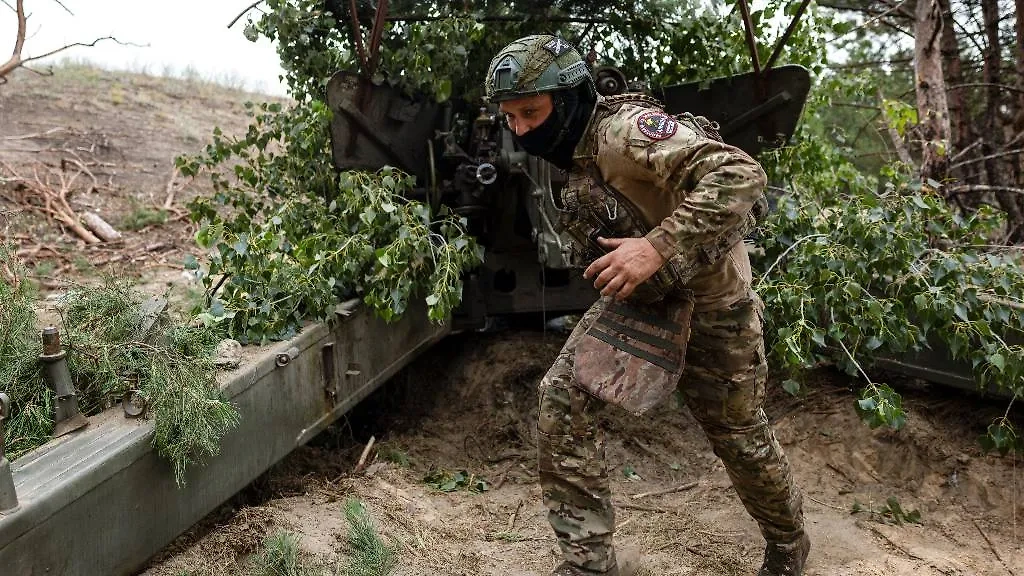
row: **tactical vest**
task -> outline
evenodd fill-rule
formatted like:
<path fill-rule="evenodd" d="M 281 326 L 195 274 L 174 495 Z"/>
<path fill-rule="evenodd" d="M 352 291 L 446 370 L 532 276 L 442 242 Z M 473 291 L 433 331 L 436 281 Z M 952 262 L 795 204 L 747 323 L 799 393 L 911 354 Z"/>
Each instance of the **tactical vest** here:
<path fill-rule="evenodd" d="M 605 98 L 597 104 L 586 144 L 592 153 L 584 159 L 576 159 L 583 169 L 570 171 L 569 179 L 560 192 L 561 205 L 560 224 L 574 240 L 572 261 L 584 268 L 606 252 L 597 242 L 598 236 L 605 238 L 643 237 L 652 229 L 645 224 L 639 210 L 626 196 L 604 181 L 595 160 L 598 152 L 596 129 L 601 121 L 616 112 L 625 103 L 661 110 L 661 104 L 655 99 L 639 94 L 623 94 Z M 649 279 L 636 288 L 629 300 L 640 303 L 653 303 L 670 296 L 686 299 L 688 292 L 683 287 L 703 267 L 715 263 L 735 245 L 754 230 L 768 211 L 767 201 L 762 194 L 736 230 L 701 248 L 698 262 L 679 255 L 671 258 Z M 674 118 L 700 136 L 722 142 L 717 124 L 701 116 L 684 113 Z"/>

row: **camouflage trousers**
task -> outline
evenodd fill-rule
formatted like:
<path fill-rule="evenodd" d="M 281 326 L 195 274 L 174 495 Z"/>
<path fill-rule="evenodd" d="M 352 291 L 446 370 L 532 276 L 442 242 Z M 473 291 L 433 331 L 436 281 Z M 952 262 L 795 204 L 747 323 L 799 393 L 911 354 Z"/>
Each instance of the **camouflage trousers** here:
<path fill-rule="evenodd" d="M 767 371 L 761 327 L 760 300 L 755 296 L 722 310 L 693 313 L 691 336 L 679 391 L 723 463 L 744 506 L 759 525 L 767 542 L 792 543 L 803 534 L 802 499 L 792 480 L 789 464 L 763 412 Z M 566 560 L 581 569 L 600 573 L 616 565 L 612 539 L 615 523 L 605 456 L 605 439 L 597 424 L 596 412 L 604 403 L 574 385 L 573 352 L 576 343 L 600 312 L 604 301 L 596 303 L 583 317 L 540 384 L 539 439 L 539 475 L 549 519 Z"/>

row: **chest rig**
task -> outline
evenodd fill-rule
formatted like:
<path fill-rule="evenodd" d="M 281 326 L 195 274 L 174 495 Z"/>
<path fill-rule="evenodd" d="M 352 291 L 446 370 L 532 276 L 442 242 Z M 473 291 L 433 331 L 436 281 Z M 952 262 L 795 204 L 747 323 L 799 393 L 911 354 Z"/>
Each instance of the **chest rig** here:
<path fill-rule="evenodd" d="M 641 212 L 626 196 L 605 181 L 595 161 L 598 150 L 596 128 L 602 120 L 613 114 L 626 103 L 661 111 L 661 105 L 657 100 L 640 94 L 623 94 L 605 98 L 597 104 L 584 148 L 588 154 L 585 158 L 575 158 L 581 169 L 571 171 L 560 193 L 561 206 L 560 225 L 574 239 L 571 257 L 574 264 L 585 267 L 607 252 L 597 243 L 597 238 L 624 238 L 645 236 L 652 229 L 644 222 Z M 698 272 L 700 267 L 715 263 L 738 242 L 755 229 L 768 210 L 767 202 L 762 195 L 745 217 L 743 224 L 734 231 L 701 248 L 698 262 L 679 256 L 672 257 L 649 279 L 635 289 L 629 300 L 638 303 L 654 303 L 669 297 L 670 299 L 689 298 L 689 292 L 681 287 Z M 684 113 L 674 118 L 700 136 L 721 141 L 717 125 L 703 117 Z"/>

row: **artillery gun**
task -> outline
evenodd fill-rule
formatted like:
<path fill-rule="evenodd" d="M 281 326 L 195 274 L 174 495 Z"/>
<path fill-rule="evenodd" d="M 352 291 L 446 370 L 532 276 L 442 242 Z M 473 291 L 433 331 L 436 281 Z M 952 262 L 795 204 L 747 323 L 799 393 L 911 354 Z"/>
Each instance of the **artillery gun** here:
<path fill-rule="evenodd" d="M 570 265 L 568 239 L 552 224 L 559 219 L 552 198 L 564 181 L 564 172 L 520 150 L 494 105 L 481 107 L 457 98 L 439 104 L 431 99 L 409 97 L 386 85 L 375 85 L 354 72 L 338 72 L 328 83 L 328 103 L 334 113 L 331 127 L 334 164 L 341 170 L 375 170 L 389 164 L 417 177 L 414 198 L 428 203 L 435 211 L 443 204 L 467 220 L 469 230 L 486 249 L 485 262 L 466 279 L 462 305 L 455 317 L 456 328 L 480 328 L 489 318 L 516 313 L 562 313 L 586 309 L 598 294 Z M 654 92 L 670 114 L 689 112 L 717 121 L 726 142 L 741 148 L 755 156 L 766 148 L 781 146 L 792 136 L 810 87 L 809 72 L 800 66 L 789 66 L 707 81 L 664 87 Z M 612 66 L 593 70 L 598 92 L 607 97 L 626 91 L 625 74 Z"/>
<path fill-rule="evenodd" d="M 131 404 L 88 418 L 88 425 L 55 439 L 10 464 L 0 455 L 0 574 L 133 574 L 154 554 L 297 447 L 309 441 L 412 360 L 452 331 L 485 327 L 491 317 L 546 311 L 555 315 L 587 308 L 598 294 L 569 267 L 565 239 L 555 228 L 552 196 L 564 177 L 558 170 L 519 151 L 494 109 L 455 98 L 442 104 L 406 96 L 391 88 L 372 84 L 364 73 L 340 72 L 329 82 L 328 99 L 335 116 L 332 126 L 333 160 L 339 169 L 376 169 L 389 164 L 416 176 L 415 196 L 436 209 L 443 205 L 466 218 L 469 229 L 487 250 L 486 262 L 466 278 L 463 304 L 449 324 L 437 325 L 427 319 L 424 306 L 412 306 L 398 322 L 386 323 L 355 301 L 339 305 L 336 323 L 311 325 L 295 338 L 253 351 L 242 368 L 219 376 L 221 389 L 240 414 L 240 426 L 222 438 L 219 456 L 187 472 L 187 486 L 179 488 L 167 464 L 152 447 L 153 422 L 132 417 Z M 755 61 L 755 73 L 697 84 L 666 87 L 656 93 L 672 112 L 690 111 L 720 122 L 728 140 L 754 154 L 764 147 L 782 143 L 792 135 L 809 88 L 808 72 L 796 66 L 762 71 Z M 613 67 L 593 70 L 601 94 L 616 94 L 626 89 L 625 76 Z M 382 0 L 375 16 L 375 30 L 383 25 Z M 0 409 L 0 439 L 4 433 L 6 409 Z"/>

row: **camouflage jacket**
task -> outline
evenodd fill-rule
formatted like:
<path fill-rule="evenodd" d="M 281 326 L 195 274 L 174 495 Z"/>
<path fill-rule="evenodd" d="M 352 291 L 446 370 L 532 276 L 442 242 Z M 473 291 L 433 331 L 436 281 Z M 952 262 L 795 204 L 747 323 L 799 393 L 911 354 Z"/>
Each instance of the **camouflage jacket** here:
<path fill-rule="evenodd" d="M 752 279 L 748 255 L 741 239 L 756 220 L 751 208 L 763 199 L 766 176 L 759 164 L 742 150 L 708 137 L 699 125 L 686 118 L 676 118 L 663 112 L 655 100 L 636 95 L 600 98 L 586 131 L 575 151 L 570 179 L 599 177 L 629 200 L 647 230 L 646 237 L 669 264 L 682 287 L 693 293 L 697 311 L 725 308 L 748 296 Z"/>

